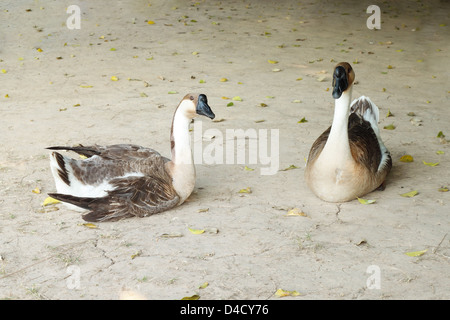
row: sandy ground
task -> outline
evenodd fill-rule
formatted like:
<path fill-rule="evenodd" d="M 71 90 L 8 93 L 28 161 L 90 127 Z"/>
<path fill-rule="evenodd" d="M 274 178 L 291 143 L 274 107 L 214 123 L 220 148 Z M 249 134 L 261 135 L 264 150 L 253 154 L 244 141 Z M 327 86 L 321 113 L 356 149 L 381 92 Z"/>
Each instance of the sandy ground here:
<path fill-rule="evenodd" d="M 202 299 L 278 299 L 276 289 L 296 291 L 301 295 L 282 299 L 449 299 L 449 214 L 450 192 L 437 191 L 442 187 L 450 187 L 450 149 L 446 138 L 437 138 L 439 131 L 450 138 L 449 95 L 450 5 L 443 1 L 411 1 L 381 2 L 381 30 L 371 30 L 366 27 L 368 1 L 118 1 L 22 1 L 2 1 L 0 7 L 0 139 L 0 299 L 118 299 L 128 292 L 150 299 L 179 299 L 197 294 Z M 151 147 L 170 156 L 169 130 L 174 109 L 184 94 L 193 91 L 206 93 L 219 122 L 202 119 L 203 148 L 212 143 L 207 130 L 215 128 L 225 145 L 226 129 L 279 130 L 279 170 L 295 165 L 296 169 L 261 175 L 262 163 L 198 164 L 196 189 L 187 202 L 174 210 L 146 218 L 96 224 L 96 229 L 85 226 L 79 214 L 60 205 L 41 207 L 47 192 L 55 191 L 45 147 L 56 145 L 133 143 Z M 367 95 L 380 107 L 381 134 L 393 157 L 393 169 L 387 181 L 387 189 L 364 196 L 377 202 L 366 206 L 356 201 L 340 204 L 323 203 L 308 190 L 303 179 L 305 159 L 315 138 L 331 124 L 334 102 L 330 93 L 332 67 L 339 61 L 351 62 L 357 74 L 353 96 Z M 68 4 L 81 7 L 81 28 L 72 30 L 66 26 Z M 300 208 L 307 216 L 286 216 L 289 208 Z M 416 189 L 419 194 L 409 199 L 399 195 Z M 403 163 L 399 158 L 409 153 L 415 162 Z M 411 257 L 405 253 L 427 250 L 421 256 Z M 206 230 L 203 234 L 192 234 L 188 228 Z M 252 194 L 243 194 L 238 191 L 250 186 Z M 226 107 L 237 95 L 243 100 Z M 427 167 L 422 161 L 440 164 Z M 395 130 L 382 129 L 393 123 Z"/>

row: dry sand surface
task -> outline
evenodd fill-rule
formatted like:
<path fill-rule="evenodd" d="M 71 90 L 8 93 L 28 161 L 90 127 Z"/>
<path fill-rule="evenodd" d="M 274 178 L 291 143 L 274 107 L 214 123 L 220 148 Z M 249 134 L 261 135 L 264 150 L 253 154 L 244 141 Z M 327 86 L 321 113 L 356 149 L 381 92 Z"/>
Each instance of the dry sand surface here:
<path fill-rule="evenodd" d="M 449 98 L 450 5 L 448 1 L 247 1 L 24 1 L 1 1 L 0 8 L 0 259 L 0 299 L 126 299 L 128 293 L 148 299 L 179 299 L 196 295 L 205 299 L 449 299 L 449 216 L 450 192 L 439 192 L 440 187 L 450 187 Z M 55 192 L 46 147 L 57 145 L 133 143 L 153 148 L 170 157 L 169 131 L 173 112 L 183 96 L 191 91 L 205 93 L 218 121 L 201 118 L 204 150 L 215 138 L 225 150 L 227 128 L 272 133 L 279 129 L 279 171 L 272 175 L 260 175 L 263 162 L 198 164 L 196 188 L 186 204 L 155 216 L 85 226 L 79 214 L 59 204 L 42 207 L 48 192 Z M 368 95 L 380 108 L 381 134 L 394 159 L 385 191 L 377 191 L 363 197 L 377 202 L 365 206 L 356 200 L 338 205 L 321 201 L 310 192 L 303 179 L 305 159 L 314 140 L 331 124 L 334 102 L 330 92 L 332 67 L 339 61 L 351 62 L 357 74 L 352 96 Z M 368 5 L 377 4 L 381 7 L 381 30 L 370 30 L 366 25 Z M 81 10 L 80 30 L 67 28 L 67 6 L 76 4 Z M 284 298 L 276 296 L 277 289 L 299 292 Z M 306 216 L 287 216 L 290 208 L 300 209 Z M 414 162 L 400 162 L 402 155 L 412 155 Z M 419 194 L 410 198 L 400 195 L 416 189 Z M 419 257 L 405 254 L 423 250 Z M 249 186 L 253 193 L 238 193 Z M 206 231 L 195 235 L 188 228 Z M 395 130 L 382 129 L 393 123 Z M 448 137 L 436 137 L 440 131 Z M 422 163 L 440 163 L 434 167 Z M 238 95 L 242 101 L 231 101 Z M 281 171 L 293 165 L 298 168 Z"/>

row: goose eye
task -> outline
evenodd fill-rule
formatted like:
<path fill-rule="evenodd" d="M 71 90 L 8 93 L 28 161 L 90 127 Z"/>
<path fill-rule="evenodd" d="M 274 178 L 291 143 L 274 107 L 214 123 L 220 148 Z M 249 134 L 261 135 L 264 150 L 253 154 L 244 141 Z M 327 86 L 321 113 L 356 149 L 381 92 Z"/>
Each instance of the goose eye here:
<path fill-rule="evenodd" d="M 192 96 L 190 96 L 190 100 L 192 100 L 193 102 L 194 98 L 193 96 Z"/>

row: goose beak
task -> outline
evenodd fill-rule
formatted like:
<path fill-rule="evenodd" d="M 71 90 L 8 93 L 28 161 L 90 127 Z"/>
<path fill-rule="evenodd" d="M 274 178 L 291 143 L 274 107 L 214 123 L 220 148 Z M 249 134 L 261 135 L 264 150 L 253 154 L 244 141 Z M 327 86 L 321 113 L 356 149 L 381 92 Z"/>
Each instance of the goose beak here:
<path fill-rule="evenodd" d="M 339 99 L 344 91 L 348 89 L 348 84 L 347 75 L 345 70 L 342 66 L 338 66 L 335 70 L 333 76 L 333 84 L 332 82 L 333 90 L 332 95 L 334 99 Z"/>
<path fill-rule="evenodd" d="M 215 115 L 208 104 L 207 101 L 206 95 L 202 94 L 200 94 L 198 98 L 196 109 L 196 113 L 200 115 L 203 115 L 210 118 L 210 119 L 214 119 L 215 117 Z"/>

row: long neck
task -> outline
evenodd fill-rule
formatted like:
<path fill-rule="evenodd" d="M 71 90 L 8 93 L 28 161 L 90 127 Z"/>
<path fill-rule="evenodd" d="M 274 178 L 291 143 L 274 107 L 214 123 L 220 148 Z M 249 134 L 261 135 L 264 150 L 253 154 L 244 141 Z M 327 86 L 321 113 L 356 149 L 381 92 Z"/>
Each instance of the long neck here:
<path fill-rule="evenodd" d="M 330 133 L 326 144 L 324 148 L 323 153 L 329 153 L 338 157 L 340 156 L 345 157 L 349 155 L 350 151 L 350 147 L 348 139 L 348 121 L 351 98 L 351 93 L 352 89 L 350 88 L 343 93 L 340 98 L 335 100 L 335 105 L 334 116 L 332 124 Z"/>
<path fill-rule="evenodd" d="M 172 183 L 177 193 L 180 197 L 179 205 L 186 200 L 193 191 L 195 184 L 195 178 L 196 176 L 190 142 L 189 127 L 191 120 L 185 116 L 183 110 L 179 107 L 173 118 L 171 140 L 172 154 L 172 158 L 169 166 L 169 170 L 172 177 Z"/>
<path fill-rule="evenodd" d="M 185 116 L 182 112 L 176 112 L 174 116 L 172 126 L 171 145 L 172 151 L 172 161 L 175 165 L 182 164 L 193 164 L 192 155 L 190 142 L 189 127 L 191 120 Z"/>

